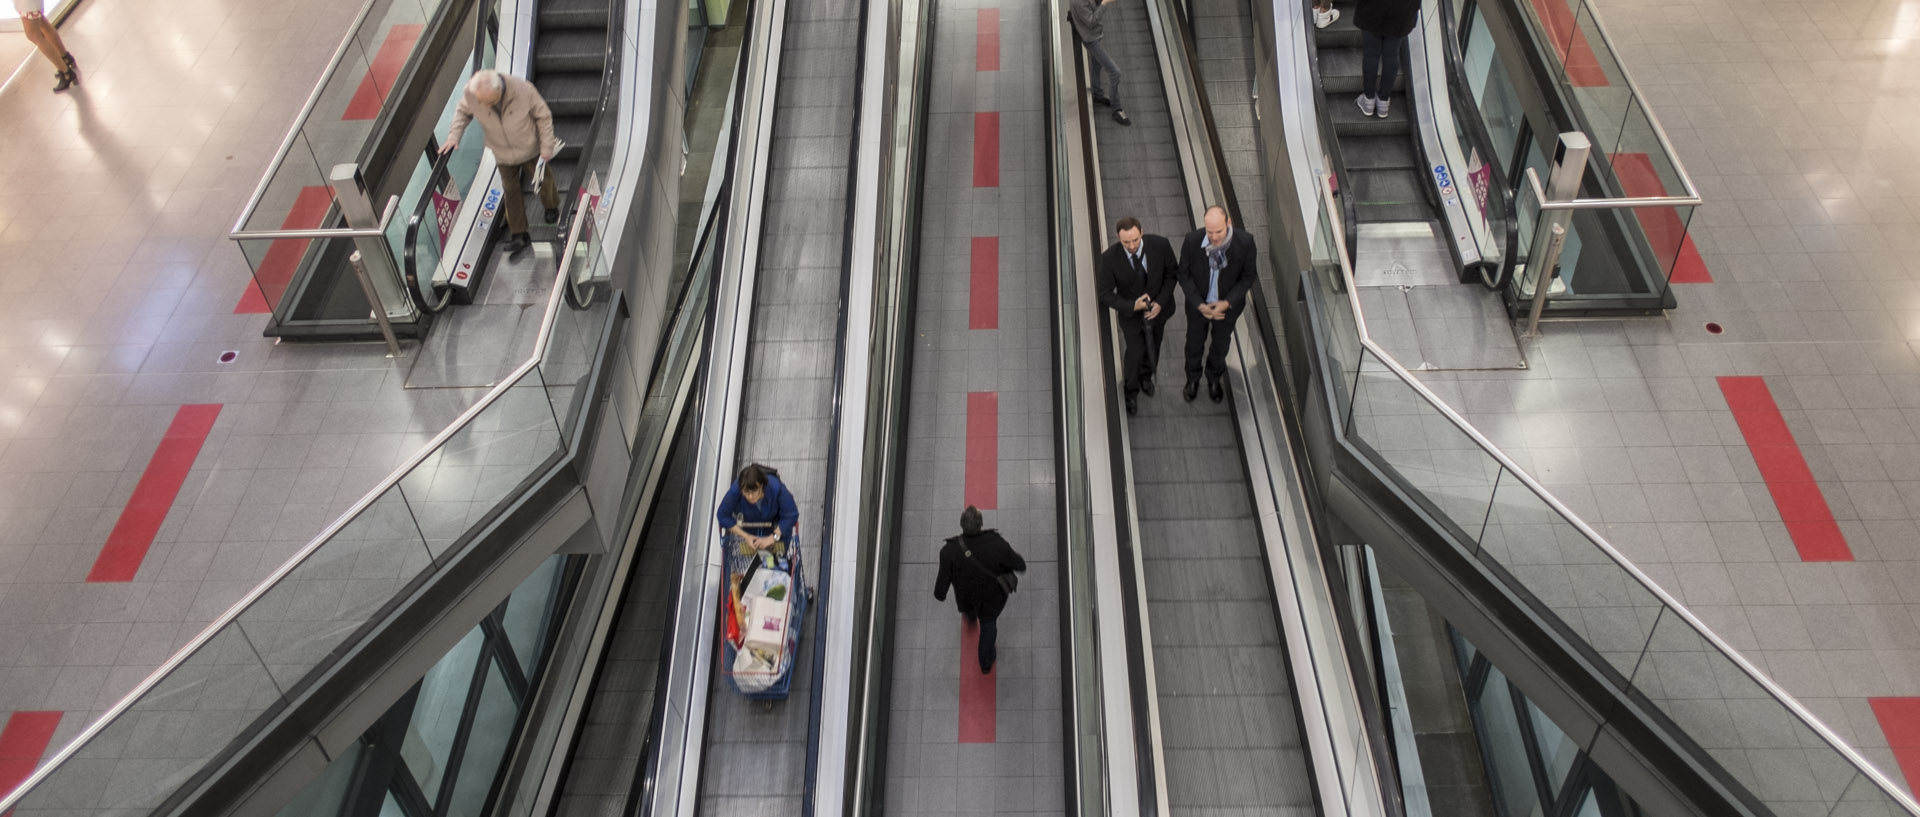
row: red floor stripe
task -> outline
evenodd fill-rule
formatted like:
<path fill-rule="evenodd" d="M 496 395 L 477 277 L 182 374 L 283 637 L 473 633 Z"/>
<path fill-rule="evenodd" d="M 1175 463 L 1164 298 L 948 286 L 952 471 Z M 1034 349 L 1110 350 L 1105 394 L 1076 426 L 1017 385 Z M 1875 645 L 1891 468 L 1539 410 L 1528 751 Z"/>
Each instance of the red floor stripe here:
<path fill-rule="evenodd" d="M 997 413 L 997 392 L 973 392 L 968 394 L 966 425 L 965 454 L 964 503 L 983 510 L 997 508 L 997 472 L 998 462 Z"/>
<path fill-rule="evenodd" d="M 974 187 L 999 187 L 999 140 L 999 112 L 980 112 L 975 114 L 974 131 Z"/>
<path fill-rule="evenodd" d="M 271 312 L 284 294 L 305 255 L 309 241 L 304 239 L 273 240 L 256 267 L 253 280 L 234 309 L 234 314 L 258 314 Z M 332 203 L 332 190 L 326 186 L 309 186 L 301 190 L 280 229 L 293 230 L 314 229 L 320 227 Z"/>
<path fill-rule="evenodd" d="M 980 673 L 978 656 L 979 626 L 963 619 L 960 655 L 960 675 L 958 739 L 962 743 L 991 743 L 996 741 L 997 699 L 997 677 L 991 673 Z"/>
<path fill-rule="evenodd" d="M 1717 378 L 1718 383 L 1752 453 L 1788 531 L 1803 561 L 1851 561 L 1854 557 L 1763 378 L 1751 376 Z"/>
<path fill-rule="evenodd" d="M 1578 25 L 1576 14 L 1566 0 L 1532 0 L 1533 5 L 1542 22 L 1554 49 L 1560 58 L 1573 85 L 1581 87 L 1602 87 L 1610 85 L 1610 81 L 1601 66 L 1584 32 Z"/>
<path fill-rule="evenodd" d="M 1673 207 L 1641 207 L 1633 212 L 1647 234 L 1647 244 L 1653 245 L 1653 256 L 1661 261 L 1661 267 L 1671 269 L 1673 284 L 1713 284 L 1713 276 L 1707 273 L 1707 261 L 1701 259 L 1679 211 Z M 1653 158 L 1643 153 L 1613 153 L 1613 176 L 1620 179 L 1620 191 L 1633 198 L 1656 198 L 1667 195 L 1667 184 L 1653 168 Z"/>
<path fill-rule="evenodd" d="M 9 717 L 4 728 L 0 730 L 0 799 L 9 794 L 32 773 L 45 753 L 63 715 L 61 711 L 15 711 Z"/>
<path fill-rule="evenodd" d="M 973 237 L 971 247 L 970 315 L 969 329 L 996 329 L 998 325 L 998 237 Z"/>
<path fill-rule="evenodd" d="M 1713 283 L 1712 278 L 1687 229 L 1687 225 L 1680 217 L 1676 208 L 1638 208 L 1633 211 L 1641 224 L 1663 268 L 1672 270 L 1671 283 Z M 1618 153 L 1610 155 L 1614 171 L 1627 197 L 1660 197 L 1668 195 L 1667 189 L 1654 168 L 1650 157 L 1644 153 Z"/>
<path fill-rule="evenodd" d="M 386 99 L 415 46 L 424 28 L 423 24 L 398 24 L 390 28 L 385 39 L 369 64 L 368 70 L 342 116 L 342 120 L 371 120 L 377 117 Z"/>
<path fill-rule="evenodd" d="M 180 407 L 88 575 L 87 582 L 127 582 L 134 578 L 221 410 L 221 404 L 189 404 Z"/>
<path fill-rule="evenodd" d="M 979 9 L 977 16 L 977 48 L 976 71 L 999 71 L 1000 51 L 1000 16 L 999 9 Z"/>
<path fill-rule="evenodd" d="M 1868 699 L 1870 704 L 1899 766 L 1910 787 L 1920 780 L 1920 697 L 1885 697 Z"/>

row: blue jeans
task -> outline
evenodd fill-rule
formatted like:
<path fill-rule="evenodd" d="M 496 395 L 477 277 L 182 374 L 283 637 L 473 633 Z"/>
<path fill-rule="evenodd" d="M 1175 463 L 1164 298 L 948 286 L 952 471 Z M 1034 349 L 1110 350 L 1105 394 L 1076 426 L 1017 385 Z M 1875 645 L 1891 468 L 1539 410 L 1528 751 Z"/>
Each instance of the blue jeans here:
<path fill-rule="evenodd" d="M 1388 38 L 1362 31 L 1363 55 L 1363 91 L 1365 96 L 1376 99 L 1386 98 L 1394 87 L 1400 67 L 1401 54 L 1405 46 L 1406 37 Z"/>
<path fill-rule="evenodd" d="M 1090 78 L 1090 88 L 1094 96 L 1106 98 L 1114 108 L 1121 108 L 1119 91 L 1122 72 L 1105 49 L 1101 41 L 1082 42 L 1092 61 L 1092 74 Z M 1103 76 L 1107 81 L 1106 91 L 1102 90 L 1101 80 Z"/>

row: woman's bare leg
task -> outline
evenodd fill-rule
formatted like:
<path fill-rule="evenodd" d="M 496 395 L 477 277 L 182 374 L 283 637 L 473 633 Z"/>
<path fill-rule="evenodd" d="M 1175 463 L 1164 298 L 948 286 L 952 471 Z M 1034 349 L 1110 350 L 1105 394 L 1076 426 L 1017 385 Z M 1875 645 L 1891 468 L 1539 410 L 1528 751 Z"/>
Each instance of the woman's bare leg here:
<path fill-rule="evenodd" d="M 66 59 L 67 51 L 57 31 L 43 15 L 29 15 L 22 20 L 23 28 L 29 40 L 34 43 L 43 55 L 56 66 L 57 73 L 67 71 Z"/>

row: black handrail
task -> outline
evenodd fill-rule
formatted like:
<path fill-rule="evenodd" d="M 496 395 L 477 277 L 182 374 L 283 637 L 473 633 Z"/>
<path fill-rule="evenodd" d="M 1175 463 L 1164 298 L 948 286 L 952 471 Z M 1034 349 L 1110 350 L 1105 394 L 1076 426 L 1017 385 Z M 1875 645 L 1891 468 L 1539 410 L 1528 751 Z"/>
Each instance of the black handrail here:
<path fill-rule="evenodd" d="M 1505 172 L 1466 75 L 1454 10 L 1454 0 L 1438 0 L 1446 69 L 1447 91 L 1454 121 L 1463 123 L 1468 135 L 1485 166 L 1490 170 L 1485 218 L 1499 218 L 1503 223 L 1505 241 L 1499 264 L 1480 263 L 1480 280 L 1489 289 L 1500 290 L 1505 287 L 1517 262 L 1518 242 L 1517 198 L 1507 181 Z"/>

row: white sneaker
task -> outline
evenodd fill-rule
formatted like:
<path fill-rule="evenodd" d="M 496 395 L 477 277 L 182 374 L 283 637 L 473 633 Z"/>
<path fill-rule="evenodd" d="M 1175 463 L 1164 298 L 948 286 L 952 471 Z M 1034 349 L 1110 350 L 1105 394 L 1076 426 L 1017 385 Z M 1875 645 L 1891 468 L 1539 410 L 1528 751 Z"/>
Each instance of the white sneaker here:
<path fill-rule="evenodd" d="M 1388 118 L 1389 106 L 1389 98 L 1384 96 L 1377 100 L 1374 113 L 1380 118 Z"/>
<path fill-rule="evenodd" d="M 1315 24 L 1316 28 L 1323 29 L 1329 26 L 1340 18 L 1340 13 L 1338 9 L 1329 8 L 1324 10 L 1315 9 Z"/>
<path fill-rule="evenodd" d="M 1356 99 L 1356 103 L 1363 115 L 1370 116 L 1375 115 L 1377 102 L 1373 97 L 1362 95 Z"/>

